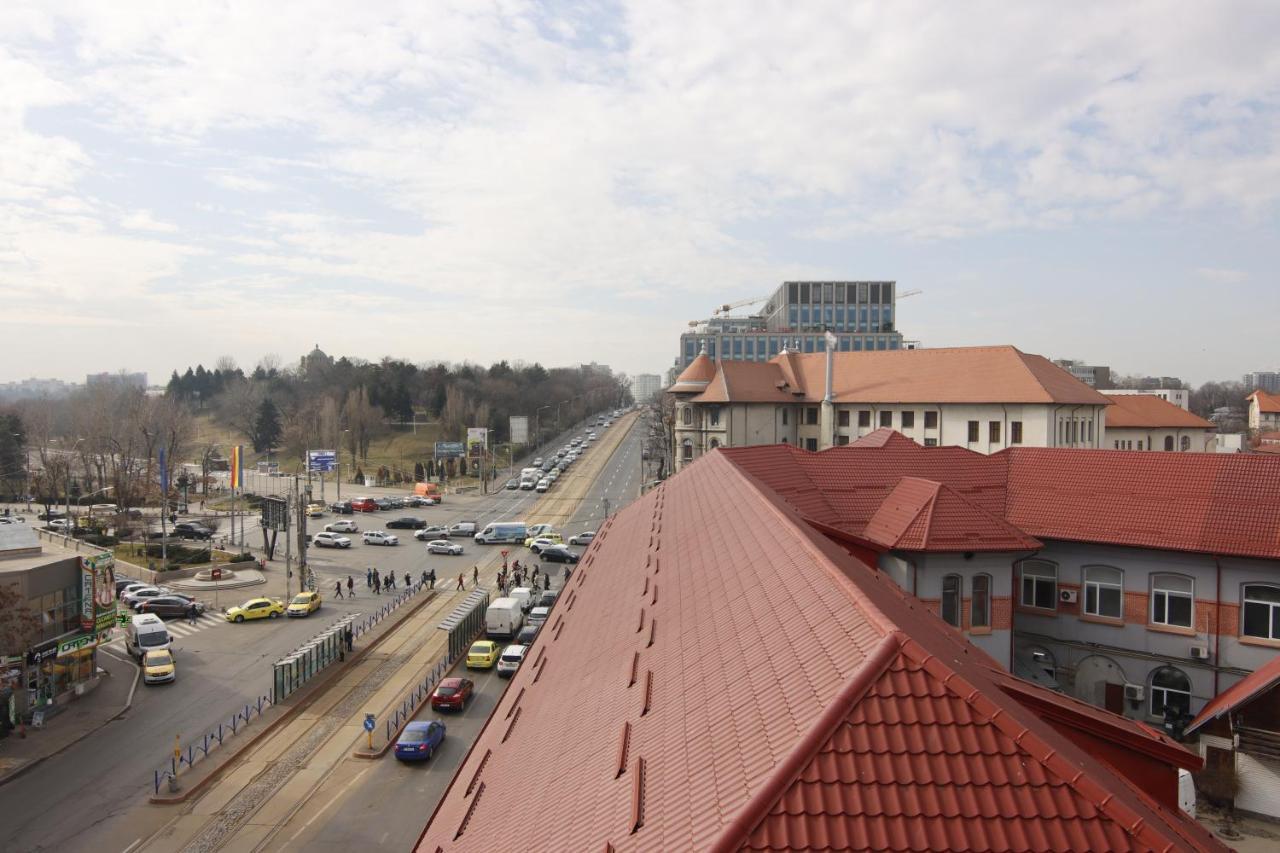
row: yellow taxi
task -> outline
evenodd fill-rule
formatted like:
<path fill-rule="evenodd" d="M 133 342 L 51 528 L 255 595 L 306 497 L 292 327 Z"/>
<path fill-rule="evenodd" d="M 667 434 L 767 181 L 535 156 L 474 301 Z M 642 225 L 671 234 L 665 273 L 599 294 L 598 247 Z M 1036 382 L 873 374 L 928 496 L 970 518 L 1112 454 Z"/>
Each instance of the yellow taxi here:
<path fill-rule="evenodd" d="M 150 650 L 145 653 L 142 662 L 144 684 L 151 684 L 171 682 L 176 681 L 176 669 L 173 656 L 169 650 Z"/>
<path fill-rule="evenodd" d="M 239 623 L 249 620 L 263 618 L 277 618 L 285 612 L 283 601 L 263 597 L 252 599 L 239 606 L 234 606 L 226 610 L 225 617 L 227 621 Z"/>
<path fill-rule="evenodd" d="M 314 503 L 309 503 L 306 508 L 306 513 L 309 518 L 318 518 L 323 517 L 325 509 L 324 504 Z"/>
<path fill-rule="evenodd" d="M 527 538 L 524 543 L 525 547 L 532 547 L 534 542 L 540 540 L 544 540 L 543 544 L 563 544 L 563 538 L 560 533 L 552 532 L 546 532 L 533 537 Z"/>
<path fill-rule="evenodd" d="M 499 648 L 497 643 L 490 641 L 479 641 L 472 644 L 467 653 L 466 664 L 467 669 L 491 669 L 495 664 L 499 656 Z"/>
<path fill-rule="evenodd" d="M 321 598 L 317 592 L 302 592 L 294 596 L 287 609 L 287 615 L 291 617 L 297 616 L 304 617 L 321 608 Z"/>

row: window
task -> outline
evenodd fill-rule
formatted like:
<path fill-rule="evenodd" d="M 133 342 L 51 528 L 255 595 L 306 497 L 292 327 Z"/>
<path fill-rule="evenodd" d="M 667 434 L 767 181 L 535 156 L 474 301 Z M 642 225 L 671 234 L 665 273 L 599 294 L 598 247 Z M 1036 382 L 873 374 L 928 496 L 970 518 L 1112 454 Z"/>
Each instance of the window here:
<path fill-rule="evenodd" d="M 1137 450 L 1142 452 L 1143 448 L 1143 441 L 1139 440 L 1137 444 Z"/>
<path fill-rule="evenodd" d="M 871 412 L 868 410 L 859 410 L 858 415 L 858 427 L 869 427 L 871 423 Z"/>
<path fill-rule="evenodd" d="M 1051 652 L 1039 647 L 1031 647 L 1029 651 L 1033 664 L 1039 671 L 1050 679 L 1056 680 L 1056 661 Z"/>
<path fill-rule="evenodd" d="M 1152 624 L 1189 628 L 1193 627 L 1193 579 L 1179 575 L 1158 573 L 1152 575 L 1151 620 Z"/>
<path fill-rule="evenodd" d="M 989 441 L 992 443 L 1000 443 L 1001 439 L 1001 421 L 989 421 Z"/>
<path fill-rule="evenodd" d="M 1021 421 L 1010 421 L 1010 444 L 1021 444 L 1023 440 L 1023 425 Z"/>
<path fill-rule="evenodd" d="M 816 452 L 818 448 L 817 445 L 817 439 L 813 438 L 806 438 L 805 441 L 805 449 L 812 452 Z"/>
<path fill-rule="evenodd" d="M 893 413 L 890 411 L 883 411 L 879 413 L 879 423 L 881 427 L 885 427 L 892 428 L 892 419 Z"/>
<path fill-rule="evenodd" d="M 1165 436 L 1163 443 L 1163 447 L 1164 451 L 1168 452 L 1174 450 L 1174 440 L 1172 436 Z"/>
<path fill-rule="evenodd" d="M 804 303 L 810 303 L 810 287 L 809 283 L 800 283 L 799 302 Z"/>
<path fill-rule="evenodd" d="M 968 421 L 968 442 L 975 442 L 979 441 L 979 436 L 980 422 L 975 420 L 971 421 Z"/>
<path fill-rule="evenodd" d="M 938 439 L 934 438 L 924 438 L 924 447 L 938 447 Z"/>
<path fill-rule="evenodd" d="M 682 444 L 682 459 L 685 461 L 691 461 L 693 458 L 693 442 L 687 439 Z"/>
<path fill-rule="evenodd" d="M 1123 617 L 1123 575 L 1121 571 L 1113 568 L 1097 566 L 1087 566 L 1084 570 L 1085 575 L 1084 594 L 1084 612 L 1088 615 L 1108 618 L 1119 619 Z"/>
<path fill-rule="evenodd" d="M 840 435 L 836 437 L 836 444 L 840 446 L 848 445 L 850 441 L 850 437 L 847 435 Z"/>
<path fill-rule="evenodd" d="M 926 411 L 924 414 L 924 425 L 925 429 L 938 429 L 938 411 Z"/>
<path fill-rule="evenodd" d="M 682 421 L 683 425 L 687 426 L 692 424 L 692 411 L 691 407 L 684 407 L 682 411 Z"/>
<path fill-rule="evenodd" d="M 818 417 L 819 411 L 817 407 L 808 407 L 806 410 L 806 425 L 816 425 L 818 422 Z"/>
<path fill-rule="evenodd" d="M 1244 607 L 1242 633 L 1245 636 L 1276 640 L 1280 640 L 1280 587 L 1260 585 L 1245 585 L 1244 590 Z"/>
<path fill-rule="evenodd" d="M 1057 565 L 1043 561 L 1032 560 L 1021 563 L 1021 602 L 1023 606 L 1054 610 L 1057 602 L 1056 575 Z"/>
<path fill-rule="evenodd" d="M 1187 436 L 1183 436 L 1180 440 L 1180 447 L 1181 451 L 1185 452 L 1190 451 L 1191 447 L 1191 439 Z"/>
<path fill-rule="evenodd" d="M 713 450 L 719 448 L 720 444 L 718 440 L 713 438 L 710 442 L 710 449 Z"/>
<path fill-rule="evenodd" d="M 788 425 L 789 418 L 788 417 L 788 411 L 785 407 L 781 411 L 781 419 L 782 425 Z"/>
<path fill-rule="evenodd" d="M 838 414 L 838 426 L 846 428 L 850 426 L 850 412 L 847 410 L 841 410 Z"/>
<path fill-rule="evenodd" d="M 990 600 L 991 576 L 986 574 L 978 574 L 972 577 L 970 615 L 970 628 L 990 628 Z"/>
<path fill-rule="evenodd" d="M 1189 679 L 1183 672 L 1173 667 L 1166 666 L 1155 671 L 1152 676 L 1151 689 L 1150 713 L 1154 716 L 1164 716 L 1167 708 L 1181 715 L 1188 714 L 1190 709 L 1191 687 Z"/>
<path fill-rule="evenodd" d="M 720 411 L 719 407 L 711 407 L 708 412 L 709 424 L 712 426 L 718 426 L 720 422 Z"/>
<path fill-rule="evenodd" d="M 943 577 L 942 582 L 941 615 L 942 619 L 956 628 L 961 627 L 961 599 L 962 583 L 961 576 L 956 574 L 950 574 Z"/>
<path fill-rule="evenodd" d="M 903 429 L 914 428 L 914 419 L 915 411 L 903 411 L 901 414 L 901 425 Z"/>

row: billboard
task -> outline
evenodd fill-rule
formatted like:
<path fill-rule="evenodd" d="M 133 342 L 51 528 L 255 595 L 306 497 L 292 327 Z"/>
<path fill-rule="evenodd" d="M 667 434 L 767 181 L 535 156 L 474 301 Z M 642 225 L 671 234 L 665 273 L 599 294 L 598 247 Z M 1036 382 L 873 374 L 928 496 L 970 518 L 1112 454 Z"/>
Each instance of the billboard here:
<path fill-rule="evenodd" d="M 483 456 L 487 446 L 487 436 L 488 430 L 485 428 L 467 428 L 466 453 L 469 458 L 479 458 Z"/>
<path fill-rule="evenodd" d="M 435 442 L 435 450 L 434 454 L 436 458 L 458 458 L 462 456 L 464 451 L 464 444 L 461 442 L 438 442 Z"/>
<path fill-rule="evenodd" d="M 337 461 L 336 450 L 312 450 L 308 452 L 307 464 L 309 471 L 323 473 L 328 472 L 332 472 L 336 469 Z"/>
<path fill-rule="evenodd" d="M 528 430 L 528 416 L 509 416 L 509 426 L 510 442 L 514 444 L 527 444 L 529 435 Z"/>
<path fill-rule="evenodd" d="M 81 558 L 82 584 L 81 629 L 87 632 L 109 630 L 116 620 L 116 608 L 114 566 L 114 557 L 109 552 Z"/>
<path fill-rule="evenodd" d="M 275 497 L 264 497 L 261 504 L 261 517 L 263 526 L 267 529 L 279 531 L 285 531 L 289 529 L 288 509 L 287 501 L 283 498 Z"/>

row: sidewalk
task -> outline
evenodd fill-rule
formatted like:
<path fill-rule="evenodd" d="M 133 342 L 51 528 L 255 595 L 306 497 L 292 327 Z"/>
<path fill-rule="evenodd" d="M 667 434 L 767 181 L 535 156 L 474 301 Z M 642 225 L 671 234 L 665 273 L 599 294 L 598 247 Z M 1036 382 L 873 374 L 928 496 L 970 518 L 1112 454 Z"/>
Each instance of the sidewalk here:
<path fill-rule="evenodd" d="M 138 668 L 130 662 L 117 659 L 105 654 L 99 654 L 100 675 L 96 687 L 81 697 L 70 702 L 64 710 L 52 717 L 39 729 L 27 727 L 25 740 L 16 731 L 0 742 L 0 787 L 36 766 L 42 761 L 63 751 L 102 728 L 130 707 L 139 672 Z"/>

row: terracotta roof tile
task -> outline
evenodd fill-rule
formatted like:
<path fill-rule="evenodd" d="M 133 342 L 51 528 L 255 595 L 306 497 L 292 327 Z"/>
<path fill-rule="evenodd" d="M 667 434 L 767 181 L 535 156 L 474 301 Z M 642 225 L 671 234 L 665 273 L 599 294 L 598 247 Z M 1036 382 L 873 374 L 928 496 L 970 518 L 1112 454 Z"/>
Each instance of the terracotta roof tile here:
<path fill-rule="evenodd" d="M 703 351 L 681 372 L 676 381 L 668 390 L 675 393 L 704 390 L 715 377 L 717 372 L 717 364 Z"/>
<path fill-rule="evenodd" d="M 935 481 L 912 477 L 902 477 L 866 524 L 862 535 L 873 542 L 897 550 L 931 552 L 982 552 L 1036 550 L 1043 544 L 1002 519 L 967 500 L 948 487 Z"/>
<path fill-rule="evenodd" d="M 1207 704 L 1186 729 L 1186 733 L 1190 734 L 1212 720 L 1243 705 L 1255 696 L 1280 682 L 1280 654 L 1277 654 L 1267 663 L 1221 693 Z"/>
<path fill-rule="evenodd" d="M 1129 395 L 1107 395 L 1103 394 L 1113 403 L 1106 411 L 1106 428 L 1186 428 L 1210 430 L 1215 428 L 1214 424 L 1157 396 L 1141 394 Z"/>
<path fill-rule="evenodd" d="M 1252 400 L 1256 400 L 1261 412 L 1268 413 L 1280 413 L 1280 395 L 1274 395 L 1262 390 L 1255 390 L 1245 399 Z"/>

